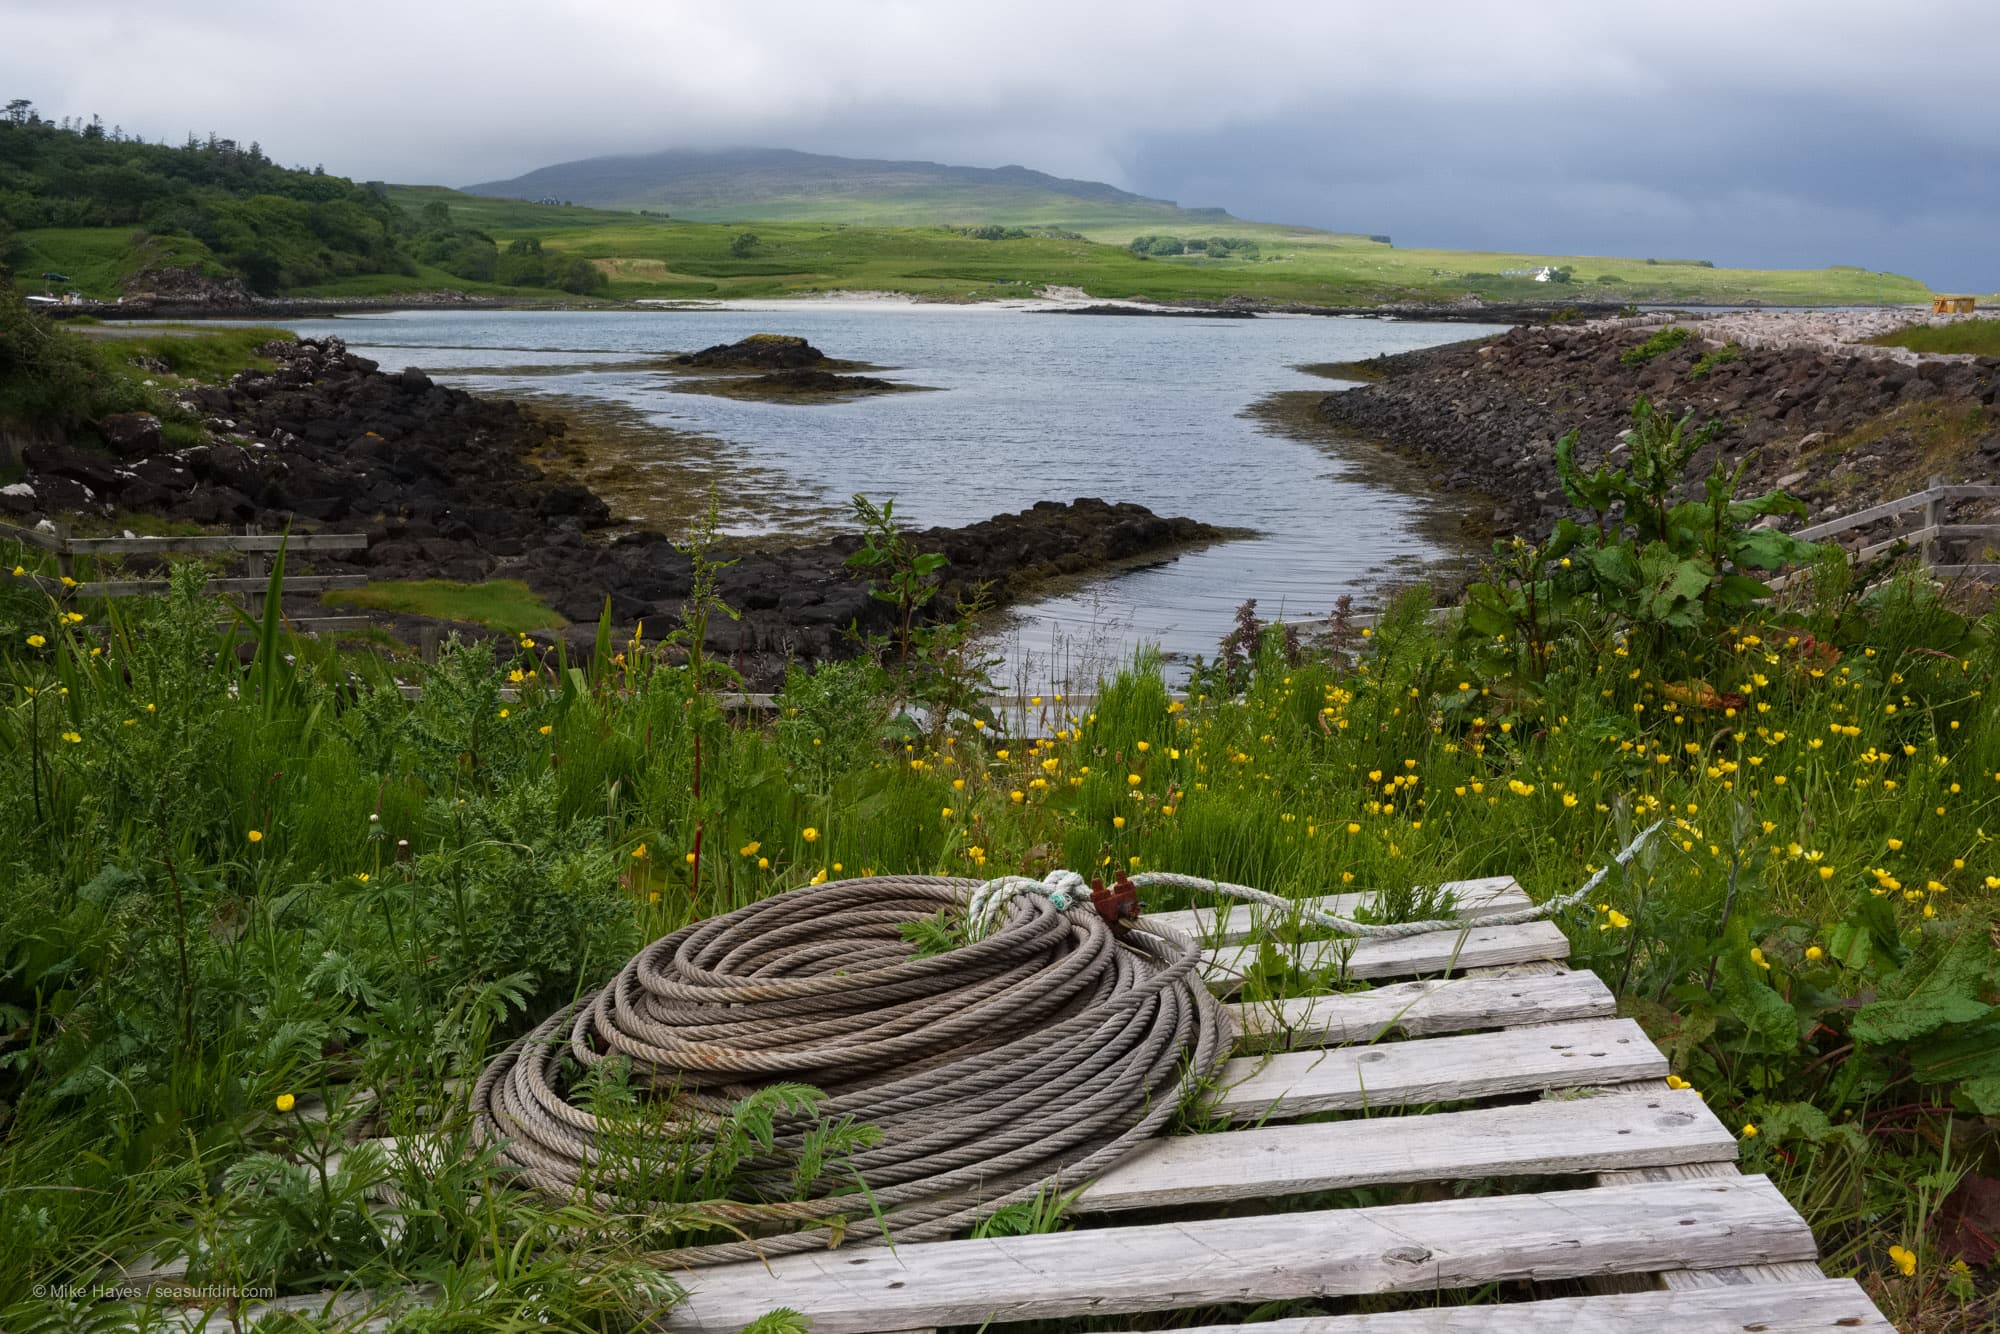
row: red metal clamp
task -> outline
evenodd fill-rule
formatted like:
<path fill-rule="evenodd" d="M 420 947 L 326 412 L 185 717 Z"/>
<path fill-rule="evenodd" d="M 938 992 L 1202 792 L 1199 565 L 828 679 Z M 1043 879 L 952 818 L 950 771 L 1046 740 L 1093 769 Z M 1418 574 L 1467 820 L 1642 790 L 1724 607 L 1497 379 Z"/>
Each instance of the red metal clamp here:
<path fill-rule="evenodd" d="M 1099 879 L 1092 879 L 1092 904 L 1107 923 L 1114 926 L 1136 921 L 1141 913 L 1137 888 L 1121 870 L 1109 888 Z"/>

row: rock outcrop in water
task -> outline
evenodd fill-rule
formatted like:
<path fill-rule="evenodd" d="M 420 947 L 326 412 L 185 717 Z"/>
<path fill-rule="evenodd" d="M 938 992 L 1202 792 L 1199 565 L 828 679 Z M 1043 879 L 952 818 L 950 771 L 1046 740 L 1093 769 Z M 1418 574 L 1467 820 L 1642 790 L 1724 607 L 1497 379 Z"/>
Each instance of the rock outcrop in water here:
<path fill-rule="evenodd" d="M 361 572 L 377 580 L 518 578 L 576 628 L 582 646 L 608 600 L 616 624 L 673 622 L 692 585 L 691 560 L 656 531 L 604 535 L 611 514 L 596 494 L 542 470 L 571 448 L 562 418 L 438 385 L 416 369 L 389 374 L 328 338 L 266 345 L 279 368 L 186 392 L 185 404 L 207 417 L 211 443 L 169 450 L 151 419 L 118 424 L 123 457 L 44 441 L 26 448 L 27 477 L 0 490 L 0 514 L 20 523 L 77 512 L 107 515 L 135 511 L 208 525 L 315 528 L 366 532 L 369 546 L 353 560 L 318 559 L 309 563 L 319 573 Z M 1159 517 L 1142 506 L 1081 499 L 1065 504 L 1050 502 L 967 526 L 914 533 L 920 547 L 949 557 L 937 612 L 949 612 L 958 595 L 984 583 L 997 606 L 1018 600 L 1049 580 L 1227 536 L 1192 519 Z M 789 660 L 840 656 L 853 650 L 846 630 L 887 631 L 892 613 L 844 563 L 861 544 L 852 534 L 793 549 L 736 551 L 719 592 L 743 617 L 712 621 L 707 646 L 759 685 L 777 680 Z"/>
<path fill-rule="evenodd" d="M 676 365 L 706 370 L 783 371 L 827 367 L 830 360 L 803 337 L 771 334 L 754 334 L 731 344 L 720 344 L 674 358 Z"/>

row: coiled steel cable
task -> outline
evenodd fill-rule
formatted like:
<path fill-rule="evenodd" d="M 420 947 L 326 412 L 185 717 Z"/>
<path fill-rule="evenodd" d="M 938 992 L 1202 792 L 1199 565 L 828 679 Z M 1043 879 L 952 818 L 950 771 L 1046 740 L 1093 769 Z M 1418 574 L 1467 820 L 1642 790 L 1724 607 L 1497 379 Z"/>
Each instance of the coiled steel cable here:
<path fill-rule="evenodd" d="M 682 929 L 646 947 L 604 988 L 551 1017 L 489 1064 L 473 1090 L 480 1133 L 526 1183 L 551 1196 L 639 1214 L 666 1202 L 645 1195 L 648 1173 L 619 1172 L 611 1161 L 629 1148 L 630 1124 L 602 1125 L 578 1096 L 582 1075 L 615 1056 L 629 1060 L 632 1084 L 652 1097 L 660 1154 L 693 1151 L 745 1095 L 775 1082 L 805 1082 L 827 1095 L 813 1114 L 779 1119 L 772 1151 L 744 1163 L 735 1181 L 760 1199 L 705 1203 L 704 1212 L 741 1232 L 743 1240 L 684 1248 L 659 1257 L 683 1264 L 714 1263 L 883 1240 L 924 1241 L 956 1235 L 1006 1205 L 1078 1186 L 1138 1149 L 1227 1056 L 1231 1039 L 1224 1013 L 1200 980 L 1197 942 L 1177 930 L 1140 921 L 1117 931 L 1052 877 L 1049 892 L 1010 894 L 982 936 L 942 953 L 918 958 L 900 928 L 920 918 L 964 913 L 983 882 L 940 877 L 875 877 L 795 890 Z M 846 1119 L 878 1128 L 880 1141 L 847 1157 L 853 1172 L 791 1200 L 791 1164 L 818 1124 Z"/>

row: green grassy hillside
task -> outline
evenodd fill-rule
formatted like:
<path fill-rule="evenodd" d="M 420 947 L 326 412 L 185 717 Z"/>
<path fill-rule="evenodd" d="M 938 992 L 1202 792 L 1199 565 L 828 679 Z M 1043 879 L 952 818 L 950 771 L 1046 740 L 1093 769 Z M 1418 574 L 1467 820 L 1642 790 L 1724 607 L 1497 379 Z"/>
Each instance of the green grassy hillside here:
<path fill-rule="evenodd" d="M 600 157 L 544 167 L 513 179 L 468 187 L 468 193 L 526 200 L 550 198 L 583 205 L 661 211 L 689 221 L 811 221 L 899 227 L 996 224 L 1080 229 L 1106 227 L 1151 230 L 1176 226 L 1218 227 L 1238 222 L 1221 209 L 1186 209 L 1097 182 L 1061 178 L 1017 166 L 988 169 L 923 162 L 861 159 L 756 148 L 713 150 L 676 150 L 652 154 Z"/>
<path fill-rule="evenodd" d="M 949 227 L 882 228 L 822 221 L 718 224 L 475 196 L 433 187 L 395 187 L 388 197 L 407 210 L 442 204 L 454 225 L 477 227 L 503 244 L 527 235 L 596 263 L 610 278 L 609 296 L 623 299 L 765 297 L 811 292 L 881 290 L 952 299 L 1018 298 L 1046 285 L 1075 286 L 1096 297 L 1218 301 L 1237 294 L 1274 302 L 1337 304 L 1450 300 L 1470 291 L 1492 300 L 1603 300 L 1830 304 L 1928 301 L 1928 289 L 1913 279 L 1842 267 L 1814 270 L 1744 270 L 1634 258 L 1404 249 L 1358 236 L 1239 221 L 1166 229 L 1152 223 L 1137 230 L 1186 236 L 1233 235 L 1257 240 L 1257 258 L 1140 258 L 1124 248 L 1136 228 L 1132 221 L 1082 228 L 1082 239 L 1039 236 L 987 242 Z M 1572 271 L 1568 285 L 1541 283 L 1503 271 L 1565 265 Z M 732 253 L 732 244 L 748 229 L 758 238 L 743 254 Z M 352 292 L 352 284 L 333 284 L 315 291 Z"/>

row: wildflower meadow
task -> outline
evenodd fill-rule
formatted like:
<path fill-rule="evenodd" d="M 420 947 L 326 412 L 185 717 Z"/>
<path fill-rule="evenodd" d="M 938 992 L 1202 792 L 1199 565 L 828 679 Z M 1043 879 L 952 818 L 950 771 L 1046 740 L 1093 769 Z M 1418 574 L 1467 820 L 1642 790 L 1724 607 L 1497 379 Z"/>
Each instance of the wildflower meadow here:
<path fill-rule="evenodd" d="M 621 1227 L 502 1188 L 470 1138 L 463 1091 L 488 1054 L 673 928 L 795 886 L 878 873 L 1188 872 L 1295 896 L 1380 889 L 1379 917 L 1428 915 L 1439 882 L 1512 875 L 1539 901 L 1572 889 L 1655 821 L 1662 830 L 1592 899 L 1560 919 L 1576 966 L 1595 970 L 1740 1138 L 1745 1169 L 1769 1173 L 1815 1227 L 1829 1272 L 1857 1274 L 1898 1321 L 1972 1329 L 1992 1284 L 1964 1183 L 1994 1176 L 2000 1099 L 2000 842 L 1996 623 L 1912 568 L 1866 571 L 1751 535 L 1778 501 L 1738 501 L 1726 482 L 1698 500 L 1626 498 L 1611 519 L 1502 549 L 1461 613 L 1435 618 L 1421 590 L 1402 595 L 1379 625 L 1305 636 L 1253 621 L 1183 686 L 1146 655 L 1088 692 L 1034 695 L 1009 708 L 921 707 L 926 683 L 894 654 L 795 668 L 769 711 L 734 708 L 714 663 L 643 631 L 575 662 L 533 637 L 449 648 L 431 665 L 309 643 L 262 626 L 248 663 L 226 645 L 197 570 L 179 571 L 170 598 L 85 609 L 0 579 L 0 740 L 10 771 L 0 850 L 0 1326 L 53 1320 L 34 1285 L 88 1282 L 137 1255 L 185 1259 L 189 1281 L 264 1282 L 281 1291 L 435 1285 L 406 1328 L 629 1328 L 673 1287 L 645 1250 L 702 1226 L 698 1212 Z M 1246 984 L 1251 999 L 1342 987 L 1339 970 L 1299 970 L 1269 950 Z M 433 1146 L 423 1155 L 351 1148 L 381 1138 Z M 1803 573 L 1775 596 L 1765 580 L 1779 562 Z"/>

